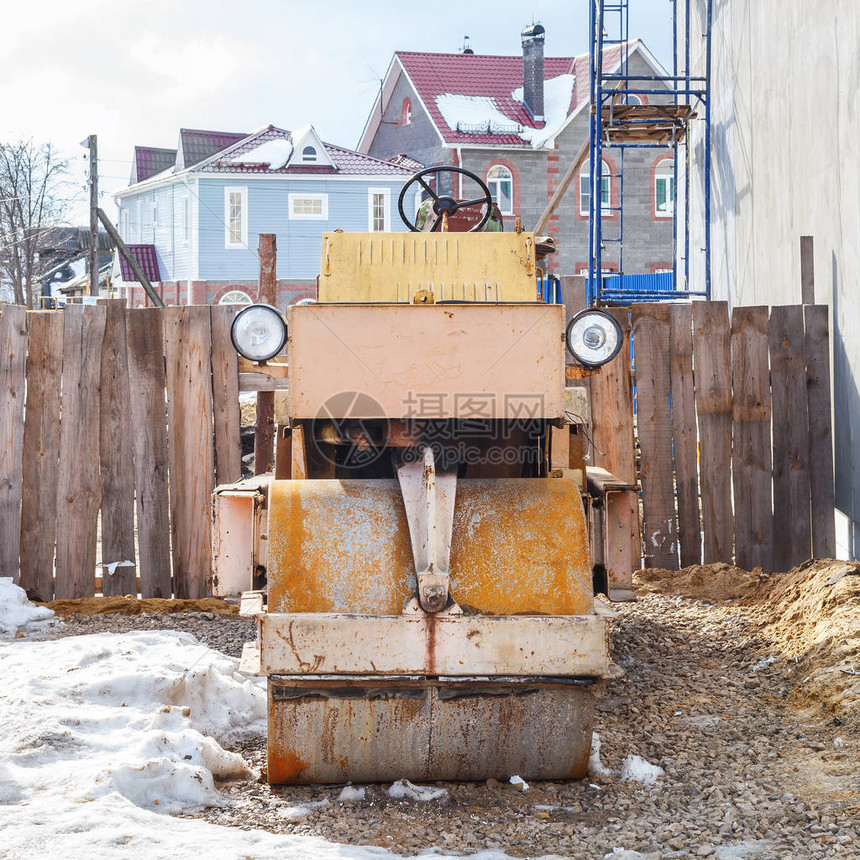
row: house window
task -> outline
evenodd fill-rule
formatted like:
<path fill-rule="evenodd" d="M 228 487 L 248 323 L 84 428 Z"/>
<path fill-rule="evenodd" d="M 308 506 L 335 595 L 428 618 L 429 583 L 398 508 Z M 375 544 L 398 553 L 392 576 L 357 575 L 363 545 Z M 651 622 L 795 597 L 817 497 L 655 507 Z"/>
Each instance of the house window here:
<path fill-rule="evenodd" d="M 412 124 L 413 119 L 411 101 L 407 98 L 403 100 L 401 121 L 403 126 Z"/>
<path fill-rule="evenodd" d="M 126 207 L 121 210 L 120 227 L 121 236 L 126 243 L 130 243 L 131 239 L 129 231 L 129 211 Z"/>
<path fill-rule="evenodd" d="M 654 172 L 654 215 L 659 218 L 672 218 L 674 213 L 675 180 L 672 159 L 664 159 L 656 165 Z"/>
<path fill-rule="evenodd" d="M 309 163 L 313 163 L 317 162 L 317 151 L 315 147 L 311 146 L 305 146 L 302 150 L 302 162 Z"/>
<path fill-rule="evenodd" d="M 580 214 L 584 216 L 590 215 L 590 198 L 591 194 L 590 175 L 589 167 L 585 166 L 580 170 Z M 611 202 L 611 194 L 610 171 L 605 160 L 602 164 L 601 189 L 601 204 L 602 216 L 606 218 Z"/>
<path fill-rule="evenodd" d="M 328 194 L 289 194 L 289 215 L 290 219 L 323 220 L 328 219 Z"/>
<path fill-rule="evenodd" d="M 157 201 L 153 200 L 150 205 L 151 213 L 151 224 L 154 230 L 158 225 L 158 205 Z"/>
<path fill-rule="evenodd" d="M 368 191 L 368 230 L 371 232 L 383 232 L 390 230 L 390 189 L 384 188 L 370 188 Z"/>
<path fill-rule="evenodd" d="M 224 189 L 225 197 L 225 248 L 242 248 L 247 247 L 247 187 L 228 187 Z"/>
<path fill-rule="evenodd" d="M 513 180 L 511 171 L 507 167 L 500 165 L 493 165 L 487 173 L 487 185 L 495 202 L 497 203 L 502 214 L 508 215 L 513 214 Z"/>
<path fill-rule="evenodd" d="M 239 290 L 230 290 L 222 296 L 218 303 L 220 305 L 232 304 L 243 305 L 253 304 L 251 297 L 243 291 Z"/>
<path fill-rule="evenodd" d="M 637 94 L 631 93 L 627 93 L 624 97 L 624 103 L 631 105 L 640 105 L 643 103 L 641 97 Z"/>

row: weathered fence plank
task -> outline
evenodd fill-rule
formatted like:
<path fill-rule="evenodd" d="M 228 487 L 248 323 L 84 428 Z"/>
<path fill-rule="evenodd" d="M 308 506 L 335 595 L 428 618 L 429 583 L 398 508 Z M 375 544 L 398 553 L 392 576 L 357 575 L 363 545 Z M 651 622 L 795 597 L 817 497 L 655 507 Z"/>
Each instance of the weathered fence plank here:
<path fill-rule="evenodd" d="M 749 570 L 757 566 L 769 571 L 772 565 L 771 410 L 768 363 L 768 307 L 734 307 L 732 315 L 733 443 L 733 478 L 735 513 L 735 564 Z"/>
<path fill-rule="evenodd" d="M 807 409 L 803 307 L 796 305 L 772 307 L 769 326 L 773 420 L 773 480 L 774 568 L 779 571 L 788 570 L 809 558 L 811 551 L 809 452 L 809 427 Z"/>
<path fill-rule="evenodd" d="M 810 452 L 809 465 L 811 502 L 812 555 L 817 558 L 832 558 L 835 554 L 835 508 L 831 418 L 830 370 L 828 317 L 828 308 L 824 305 L 804 307 L 805 322 L 806 383 L 808 403 Z"/>
<path fill-rule="evenodd" d="M 55 597 L 65 599 L 94 596 L 97 528 L 101 488 L 99 474 L 99 431 L 101 350 L 105 326 L 105 306 L 69 305 L 64 311 L 63 353 L 58 494 L 58 514 Z"/>
<path fill-rule="evenodd" d="M 672 429 L 678 516 L 678 528 L 681 567 L 699 564 L 701 560 L 701 525 L 699 513 L 697 443 L 693 362 L 692 319 L 692 305 L 670 305 L 670 362 Z"/>
<path fill-rule="evenodd" d="M 21 533 L 21 562 L 20 585 L 40 600 L 51 601 L 54 595 L 54 575 L 53 571 L 57 523 L 57 487 L 59 463 L 60 403 L 63 345 L 63 314 L 55 311 L 41 311 L 28 314 L 27 392 L 22 467 L 23 487 Z"/>
<path fill-rule="evenodd" d="M 137 594 L 134 528 L 134 474 L 130 394 L 127 353 L 126 310 L 124 298 L 99 301 L 107 310 L 101 360 L 100 449 L 100 461 L 102 488 L 101 525 L 102 592 L 106 596 Z"/>
<path fill-rule="evenodd" d="M 164 312 L 165 344 L 170 444 L 169 449 L 173 568 L 175 595 L 181 598 L 202 598 L 208 595 L 211 575 L 211 495 L 214 488 L 214 448 L 210 313 L 207 306 L 167 307 Z"/>
<path fill-rule="evenodd" d="M 670 413 L 669 310 L 667 304 L 633 304 L 632 312 L 637 402 L 637 421 L 641 461 L 640 473 L 642 489 L 644 553 L 644 566 L 674 570 L 678 568 L 677 529 L 673 483 L 672 434 Z"/>
<path fill-rule="evenodd" d="M 230 337 L 230 328 L 238 309 L 234 306 L 223 305 L 211 307 L 212 351 L 211 357 L 214 412 L 216 481 L 219 484 L 241 480 L 241 451 L 238 358 Z"/>
<path fill-rule="evenodd" d="M 0 303 L 0 576 L 11 577 L 17 582 L 19 578 L 22 488 L 22 462 L 24 431 L 25 372 L 26 365 L 27 329 L 26 310 L 22 307 Z"/>
<path fill-rule="evenodd" d="M 139 561 L 140 588 L 142 597 L 170 597 L 173 591 L 171 582 L 170 529 L 168 483 L 168 449 L 165 392 L 166 380 L 163 353 L 163 311 L 157 308 L 141 308 L 127 311 L 126 319 L 131 406 Z"/>
<path fill-rule="evenodd" d="M 694 361 L 696 384 L 696 398 L 700 447 L 700 481 L 703 533 L 703 563 L 731 562 L 733 558 L 733 516 L 731 500 L 731 412 L 732 408 L 729 324 L 727 302 L 694 302 L 693 307 L 694 343 Z"/>
<path fill-rule="evenodd" d="M 623 345 L 617 357 L 589 380 L 592 404 L 591 415 L 591 428 L 594 465 L 605 469 L 625 483 L 636 484 L 637 478 L 636 467 L 632 386 L 630 363 L 630 343 L 631 327 L 628 310 L 624 308 L 607 309 L 622 327 Z M 626 569 L 618 572 L 620 581 L 624 580 L 623 575 L 639 568 L 641 561 L 638 500 L 634 494 L 629 497 L 630 516 L 622 519 L 630 526 L 629 551 L 625 561 L 617 561 L 618 566 L 626 565 Z M 607 573 L 612 584 L 614 569 L 611 565 Z"/>

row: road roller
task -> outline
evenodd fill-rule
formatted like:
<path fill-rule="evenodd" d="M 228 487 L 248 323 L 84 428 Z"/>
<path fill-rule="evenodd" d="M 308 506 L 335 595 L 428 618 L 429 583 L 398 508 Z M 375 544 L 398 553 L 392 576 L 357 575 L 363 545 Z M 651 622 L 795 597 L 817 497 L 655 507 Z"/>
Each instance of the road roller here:
<path fill-rule="evenodd" d="M 287 381 L 276 402 L 275 471 L 215 489 L 213 523 L 214 593 L 242 592 L 242 612 L 258 619 L 258 638 L 244 649 L 242 669 L 268 678 L 267 780 L 273 784 L 456 780 L 580 778 L 587 769 L 596 701 L 611 671 L 606 618 L 594 608 L 595 565 L 586 513 L 596 504 L 586 474 L 587 400 L 581 380 L 617 355 L 624 335 L 615 318 L 601 309 L 585 309 L 567 323 L 564 304 L 547 302 L 540 283 L 541 241 L 518 225 L 503 230 L 489 190 L 478 175 L 448 167 L 421 170 L 404 186 L 397 205 L 409 233 L 324 233 L 317 297 L 280 310 L 266 305 L 247 306 L 233 319 L 232 338 L 244 367 Z M 408 204 L 419 191 L 427 200 L 411 218 Z"/>

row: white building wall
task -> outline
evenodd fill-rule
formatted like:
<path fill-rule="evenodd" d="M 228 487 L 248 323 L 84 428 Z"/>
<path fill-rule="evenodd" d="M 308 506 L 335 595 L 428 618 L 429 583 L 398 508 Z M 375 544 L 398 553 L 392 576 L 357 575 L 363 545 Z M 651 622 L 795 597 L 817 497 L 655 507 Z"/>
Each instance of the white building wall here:
<path fill-rule="evenodd" d="M 800 302 L 800 236 L 812 235 L 815 243 L 816 301 L 830 305 L 833 352 L 835 465 L 838 508 L 848 517 L 855 532 L 846 548 L 856 558 L 860 552 L 860 337 L 855 333 L 860 313 L 860 40 L 860 6 L 856 0 L 715 0 L 712 36 L 712 295 L 736 305 L 789 304 Z M 701 202 L 702 168 L 695 155 L 701 152 L 701 128 L 696 129 L 691 140 L 694 157 L 691 202 Z M 701 33 L 705 0 L 693 0 L 692 33 Z M 691 218 L 691 249 L 704 247 L 701 219 Z M 694 37 L 693 46 L 698 68 L 703 69 L 702 42 Z M 690 262 L 701 271 L 704 255 L 694 249 Z"/>

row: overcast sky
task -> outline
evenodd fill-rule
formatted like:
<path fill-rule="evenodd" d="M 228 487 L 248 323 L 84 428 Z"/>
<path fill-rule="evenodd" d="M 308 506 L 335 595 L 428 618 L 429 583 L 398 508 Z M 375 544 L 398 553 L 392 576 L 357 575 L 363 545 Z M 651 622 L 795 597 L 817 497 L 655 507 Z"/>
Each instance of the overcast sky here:
<path fill-rule="evenodd" d="M 175 147 L 180 127 L 246 132 L 270 124 L 291 130 L 311 122 L 324 140 L 354 149 L 394 50 L 457 52 L 467 35 L 476 53 L 509 55 L 520 54 L 519 30 L 537 20 L 546 27 L 546 56 L 567 56 L 588 51 L 588 0 L 458 0 L 405 3 L 392 0 L 230 0 L 21 0 L 5 4 L 0 72 L 0 140 L 30 139 L 53 142 L 72 162 L 70 195 L 81 198 L 70 219 L 82 224 L 87 221 L 84 184 L 87 167 L 79 142 L 92 133 L 98 134 L 101 201 L 109 213 L 114 211 L 110 193 L 128 184 L 134 144 Z M 671 0 L 631 0 L 630 37 L 640 36 L 665 65 L 671 65 Z"/>

